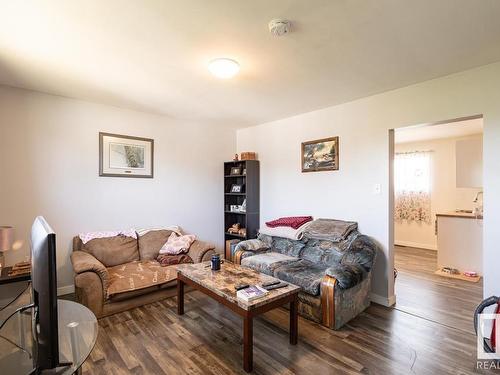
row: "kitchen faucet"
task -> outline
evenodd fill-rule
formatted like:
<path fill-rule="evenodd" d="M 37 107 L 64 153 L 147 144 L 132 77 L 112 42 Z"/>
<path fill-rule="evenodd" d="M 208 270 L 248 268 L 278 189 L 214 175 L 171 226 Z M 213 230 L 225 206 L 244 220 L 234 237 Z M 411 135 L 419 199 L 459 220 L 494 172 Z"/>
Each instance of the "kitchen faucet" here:
<path fill-rule="evenodd" d="M 483 191 L 479 191 L 476 195 L 475 199 L 473 201 L 474 203 L 478 203 L 479 199 L 479 196 L 483 196 Z"/>

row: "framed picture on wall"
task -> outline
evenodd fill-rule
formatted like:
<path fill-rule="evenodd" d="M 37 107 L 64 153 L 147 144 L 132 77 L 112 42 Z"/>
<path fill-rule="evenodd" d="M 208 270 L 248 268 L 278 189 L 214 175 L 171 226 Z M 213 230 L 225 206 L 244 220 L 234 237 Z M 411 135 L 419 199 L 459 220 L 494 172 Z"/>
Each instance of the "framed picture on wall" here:
<path fill-rule="evenodd" d="M 339 137 L 331 137 L 329 138 L 320 139 L 312 141 L 303 142 L 301 146 L 301 154 L 302 172 L 308 172 L 331 171 L 339 169 Z"/>
<path fill-rule="evenodd" d="M 99 176 L 108 177 L 124 177 L 147 178 L 153 178 L 154 152 L 154 140 L 152 139 L 100 132 L 99 135 Z"/>
<path fill-rule="evenodd" d="M 241 193 L 242 191 L 243 185 L 233 184 L 231 187 L 231 188 L 230 192 L 233 193 Z"/>
<path fill-rule="evenodd" d="M 241 173 L 241 168 L 239 167 L 232 167 L 230 171 L 230 175 L 240 175 Z"/>

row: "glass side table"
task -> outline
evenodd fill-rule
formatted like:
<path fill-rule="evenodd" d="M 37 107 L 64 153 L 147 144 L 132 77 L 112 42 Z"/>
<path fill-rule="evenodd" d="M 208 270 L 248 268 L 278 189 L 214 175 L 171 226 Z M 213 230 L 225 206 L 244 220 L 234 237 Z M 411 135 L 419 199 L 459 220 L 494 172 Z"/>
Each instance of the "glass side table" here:
<path fill-rule="evenodd" d="M 60 362 L 72 363 L 72 365 L 42 372 L 42 374 L 57 374 L 66 375 L 80 372 L 81 367 L 90 354 L 96 343 L 98 331 L 98 326 L 96 317 L 89 309 L 82 305 L 72 301 L 58 300 L 58 320 L 59 354 Z M 15 374 L 29 374 L 33 372 L 34 366 L 33 350 L 34 346 L 32 330 L 32 317 L 31 310 L 17 313 L 8 320 L 0 331 L 0 374 L 4 375 Z M 19 307 L 29 304 L 31 300 L 31 290 L 27 290 L 5 309 L 0 312 L 0 323 Z"/>

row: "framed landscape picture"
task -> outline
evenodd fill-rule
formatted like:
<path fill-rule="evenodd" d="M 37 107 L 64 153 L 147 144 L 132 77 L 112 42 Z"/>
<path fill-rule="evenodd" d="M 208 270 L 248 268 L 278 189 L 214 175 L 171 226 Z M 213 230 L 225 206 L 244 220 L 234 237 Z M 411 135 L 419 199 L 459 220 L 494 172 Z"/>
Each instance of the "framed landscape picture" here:
<path fill-rule="evenodd" d="M 153 178 L 154 139 L 152 139 L 99 132 L 99 175 L 106 177 L 125 177 L 148 178 Z"/>
<path fill-rule="evenodd" d="M 339 137 L 331 137 L 302 143 L 301 154 L 302 172 L 309 172 L 328 171 L 339 170 Z"/>

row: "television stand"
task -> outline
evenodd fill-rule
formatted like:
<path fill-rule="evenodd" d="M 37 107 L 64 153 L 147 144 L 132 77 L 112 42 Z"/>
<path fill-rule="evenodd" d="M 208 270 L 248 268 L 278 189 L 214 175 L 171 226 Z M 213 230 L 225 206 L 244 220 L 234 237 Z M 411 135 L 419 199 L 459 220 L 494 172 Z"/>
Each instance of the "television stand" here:
<path fill-rule="evenodd" d="M 69 374 L 80 373 L 81 367 L 93 349 L 97 338 L 98 326 L 96 317 L 88 308 L 76 302 L 58 299 L 59 356 L 61 366 L 50 370 L 39 372 L 44 375 L 49 374 L 65 375 Z M 15 374 L 37 374 L 37 370 L 33 368 L 33 350 L 32 317 L 31 310 L 16 313 L 8 320 L 0 331 L 0 374 L 4 375 Z M 0 325 L 16 309 L 31 303 L 31 294 L 29 288 L 5 309 L 0 312 Z"/>

